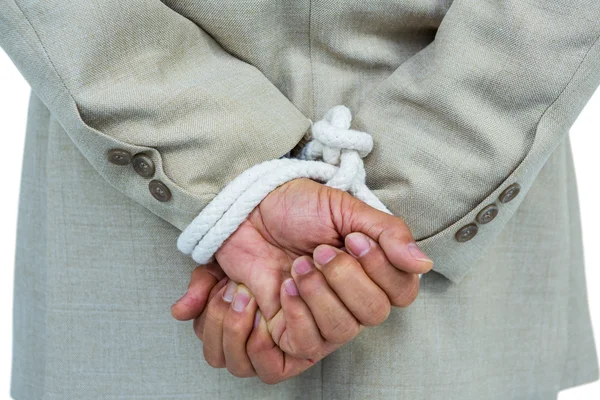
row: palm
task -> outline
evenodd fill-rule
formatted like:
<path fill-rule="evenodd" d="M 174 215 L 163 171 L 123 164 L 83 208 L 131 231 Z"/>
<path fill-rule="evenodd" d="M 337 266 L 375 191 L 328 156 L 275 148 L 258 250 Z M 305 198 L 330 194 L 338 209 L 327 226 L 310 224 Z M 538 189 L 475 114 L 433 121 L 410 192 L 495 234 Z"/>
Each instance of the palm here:
<path fill-rule="evenodd" d="M 215 256 L 225 273 L 234 281 L 245 284 L 256 297 L 258 306 L 267 320 L 271 319 L 280 308 L 279 293 L 282 282 L 291 275 L 290 270 L 293 259 L 303 255 L 311 255 L 313 250 L 321 243 L 341 247 L 343 242 L 343 233 L 340 228 L 342 204 L 347 193 L 332 189 L 308 179 L 297 179 L 286 183 L 269 194 L 230 237 L 224 243 Z"/>

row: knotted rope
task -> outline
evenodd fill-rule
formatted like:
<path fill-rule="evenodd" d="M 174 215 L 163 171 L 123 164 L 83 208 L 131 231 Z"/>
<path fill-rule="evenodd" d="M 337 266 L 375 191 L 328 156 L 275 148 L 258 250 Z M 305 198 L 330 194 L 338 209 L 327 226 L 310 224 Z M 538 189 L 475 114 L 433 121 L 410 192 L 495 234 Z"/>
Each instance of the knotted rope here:
<path fill-rule="evenodd" d="M 299 158 L 284 158 L 262 162 L 246 170 L 227 185 L 200 213 L 179 236 L 177 245 L 180 251 L 191 256 L 198 264 L 205 264 L 211 261 L 214 254 L 228 237 L 233 233 L 259 203 L 272 191 L 284 183 L 297 178 L 308 178 L 322 182 L 331 187 L 346 191 L 378 210 L 392 214 L 364 183 L 366 175 L 362 158 L 369 154 L 373 146 L 372 137 L 367 133 L 350 129 L 352 119 L 350 110 L 341 104 L 330 109 L 322 120 L 312 124 L 311 130 L 313 138 L 302 150 Z M 319 157 L 324 161 L 316 161 Z"/>

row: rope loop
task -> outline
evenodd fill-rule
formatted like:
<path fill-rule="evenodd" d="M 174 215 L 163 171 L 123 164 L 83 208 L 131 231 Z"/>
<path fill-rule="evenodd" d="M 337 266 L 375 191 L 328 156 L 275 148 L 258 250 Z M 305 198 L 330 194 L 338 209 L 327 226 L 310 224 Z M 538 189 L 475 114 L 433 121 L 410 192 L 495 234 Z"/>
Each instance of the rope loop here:
<path fill-rule="evenodd" d="M 362 158 L 366 157 L 374 147 L 372 137 L 367 133 L 350 129 L 352 117 L 349 109 L 341 104 L 330 109 L 321 120 L 311 125 L 312 140 L 302 149 L 298 159 L 286 158 L 266 161 L 249 168 L 224 187 L 179 236 L 177 244 L 180 251 L 191 256 L 198 264 L 206 264 L 214 258 L 214 254 L 228 237 L 233 233 L 252 211 L 268 194 L 279 186 L 291 180 L 299 178 L 308 178 L 322 182 L 331 187 L 346 191 L 375 208 L 391 214 L 385 206 L 368 188 L 365 183 L 366 175 Z"/>

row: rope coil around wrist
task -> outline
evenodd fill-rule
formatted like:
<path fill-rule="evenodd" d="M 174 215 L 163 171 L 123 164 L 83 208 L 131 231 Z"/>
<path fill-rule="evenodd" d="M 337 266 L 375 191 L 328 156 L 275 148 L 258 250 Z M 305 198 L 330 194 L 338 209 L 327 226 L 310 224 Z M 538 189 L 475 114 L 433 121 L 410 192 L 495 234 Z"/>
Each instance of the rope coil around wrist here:
<path fill-rule="evenodd" d="M 308 178 L 324 183 L 328 186 L 348 192 L 378 210 L 392 214 L 364 183 L 366 175 L 362 158 L 369 154 L 373 146 L 372 137 L 367 133 L 350 129 L 352 119 L 350 110 L 341 104 L 330 109 L 321 120 L 311 126 L 312 139 L 302 150 L 298 158 L 284 158 L 266 161 L 249 168 L 224 187 L 179 236 L 177 244 L 179 250 L 185 254 L 190 255 L 198 264 L 205 264 L 211 261 L 215 253 L 229 236 L 233 233 L 252 211 L 268 194 L 279 186 L 291 180 L 299 178 Z"/>

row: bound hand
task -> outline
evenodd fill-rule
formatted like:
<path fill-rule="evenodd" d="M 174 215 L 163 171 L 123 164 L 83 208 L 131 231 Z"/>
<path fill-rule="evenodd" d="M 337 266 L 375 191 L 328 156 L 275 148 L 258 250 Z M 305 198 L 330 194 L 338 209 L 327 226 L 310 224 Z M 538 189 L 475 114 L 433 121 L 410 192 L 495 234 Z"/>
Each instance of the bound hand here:
<path fill-rule="evenodd" d="M 318 259 L 333 249 L 328 246 L 316 247 L 324 243 L 336 248 L 345 245 L 350 254 L 361 261 L 362 268 L 353 275 L 360 282 L 366 273 L 371 284 L 370 290 L 361 293 L 376 293 L 375 288 L 386 295 L 391 305 L 406 306 L 412 302 L 418 290 L 418 277 L 414 274 L 427 272 L 432 266 L 431 261 L 418 249 L 408 228 L 401 219 L 374 209 L 349 194 L 307 179 L 296 179 L 281 186 L 269 194 L 253 211 L 248 218 L 228 239 L 216 254 L 217 265 L 204 269 L 200 279 L 194 285 L 193 295 L 188 292 L 173 308 L 173 316 L 182 320 L 196 318 L 204 308 L 207 299 L 220 274 L 218 264 L 231 280 L 245 285 L 256 297 L 256 302 L 275 340 L 286 325 L 281 313 L 277 316 L 281 306 L 280 292 L 283 281 L 291 276 L 291 264 L 302 255 L 313 255 Z M 351 310 L 362 325 L 380 324 L 381 317 L 375 312 L 362 313 Z"/>

